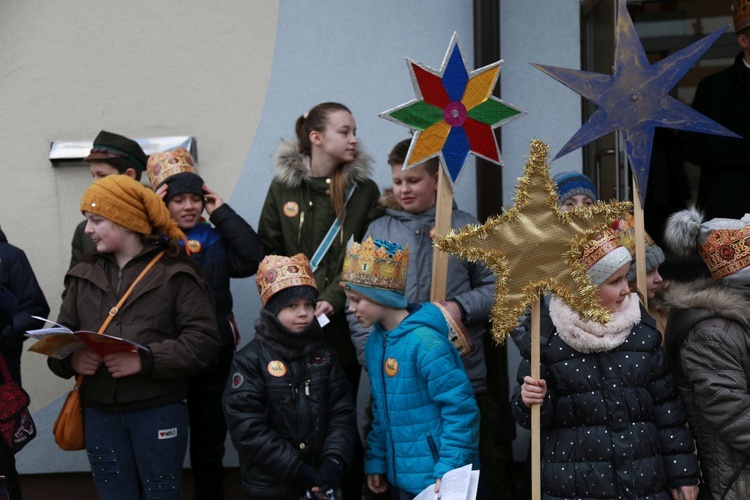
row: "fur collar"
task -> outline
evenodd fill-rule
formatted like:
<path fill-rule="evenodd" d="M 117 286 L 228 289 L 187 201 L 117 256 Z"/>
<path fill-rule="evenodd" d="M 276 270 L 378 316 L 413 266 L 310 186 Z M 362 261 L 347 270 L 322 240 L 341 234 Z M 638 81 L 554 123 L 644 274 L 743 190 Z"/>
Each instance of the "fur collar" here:
<path fill-rule="evenodd" d="M 557 330 L 558 336 L 567 344 L 574 349 L 582 353 L 607 352 L 621 345 L 641 319 L 640 305 L 636 294 L 631 294 L 627 305 L 624 310 L 613 314 L 612 320 L 604 325 L 591 321 L 583 321 L 578 314 L 566 305 L 556 296 L 552 298 L 550 305 L 550 317 Z"/>
<path fill-rule="evenodd" d="M 274 155 L 275 179 L 288 188 L 298 188 L 302 183 L 311 180 L 310 167 L 310 157 L 302 152 L 297 141 L 290 139 L 283 139 Z M 372 158 L 358 146 L 354 160 L 350 163 L 345 165 L 347 185 L 359 183 L 369 178 L 372 168 Z"/>
<path fill-rule="evenodd" d="M 379 205 L 384 209 L 388 209 L 392 210 L 401 211 L 402 209 L 396 200 L 393 191 L 393 187 L 389 187 L 384 189 L 379 199 Z"/>
<path fill-rule="evenodd" d="M 689 310 L 702 309 L 714 316 L 721 316 L 737 322 L 747 327 L 750 326 L 750 289 L 739 287 L 726 286 L 726 284 L 709 279 L 701 279 L 688 283 L 673 281 L 666 281 L 660 286 L 654 299 L 649 301 L 649 306 L 667 313 L 673 309 L 682 309 Z"/>

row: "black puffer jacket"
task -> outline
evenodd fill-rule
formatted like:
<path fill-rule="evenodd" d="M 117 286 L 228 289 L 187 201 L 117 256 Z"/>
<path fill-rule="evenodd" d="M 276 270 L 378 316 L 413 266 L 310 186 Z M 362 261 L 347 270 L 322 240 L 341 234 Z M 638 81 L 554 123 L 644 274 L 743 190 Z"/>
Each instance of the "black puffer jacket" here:
<path fill-rule="evenodd" d="M 351 462 L 356 433 L 352 390 L 332 349 L 321 342 L 322 332 L 316 320 L 287 343 L 281 336 L 289 333 L 272 314 L 263 309 L 256 325 L 256 337 L 235 356 L 223 399 L 225 415 L 232 440 L 240 459 L 243 493 L 254 499 L 300 499 L 305 489 L 296 483 L 296 473 L 304 462 L 317 470 L 324 459 L 334 458 L 347 468 Z"/>
<path fill-rule="evenodd" d="M 685 424 L 687 417 L 666 364 L 666 357 L 661 348 L 661 337 L 652 318 L 641 307 L 641 320 L 620 345 L 608 351 L 585 354 L 574 349 L 561 339 L 548 314 L 541 316 L 541 377 L 547 382 L 548 394 L 541 408 L 542 488 L 544 498 L 629 498 L 672 499 L 669 488 L 698 484 L 698 467 L 692 438 Z M 526 338 L 517 339 L 524 357 L 518 372 L 518 383 L 513 398 L 513 412 L 517 422 L 528 429 L 531 423 L 530 409 L 521 401 L 520 385 L 529 373 L 530 343 L 528 335 L 517 331 Z"/>
<path fill-rule="evenodd" d="M 733 288 L 708 280 L 701 280 L 689 284 L 671 283 L 670 287 L 664 290 L 662 300 L 671 308 L 665 336 L 668 355 L 690 417 L 690 426 L 697 442 L 703 477 L 717 500 L 728 486 L 732 484 L 726 499 L 750 498 L 750 464 L 744 461 L 750 456 L 750 400 L 748 376 L 750 365 L 750 289 Z"/>

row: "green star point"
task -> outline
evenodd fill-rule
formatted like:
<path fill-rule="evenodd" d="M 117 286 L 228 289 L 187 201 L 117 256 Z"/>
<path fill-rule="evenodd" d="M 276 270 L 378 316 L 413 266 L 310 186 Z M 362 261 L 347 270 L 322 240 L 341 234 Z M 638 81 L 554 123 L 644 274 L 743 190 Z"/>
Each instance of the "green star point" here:
<path fill-rule="evenodd" d="M 443 120 L 443 111 L 439 108 L 423 101 L 417 101 L 417 102 L 392 112 L 390 116 L 410 127 L 419 130 L 425 130 L 441 120 Z"/>

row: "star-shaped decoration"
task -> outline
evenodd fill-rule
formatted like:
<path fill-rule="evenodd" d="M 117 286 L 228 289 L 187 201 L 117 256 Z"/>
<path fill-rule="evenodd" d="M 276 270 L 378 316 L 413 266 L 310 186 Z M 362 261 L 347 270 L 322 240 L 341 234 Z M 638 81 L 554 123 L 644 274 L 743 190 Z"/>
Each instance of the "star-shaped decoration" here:
<path fill-rule="evenodd" d="M 383 112 L 378 116 L 411 128 L 416 131 L 402 168 L 406 169 L 439 155 L 453 185 L 456 183 L 466 160 L 471 153 L 502 166 L 502 160 L 494 129 L 517 117 L 524 115 L 526 111 L 509 104 L 491 95 L 499 75 L 502 60 L 469 73 L 459 47 L 457 34 L 454 33 L 440 71 L 406 58 L 417 98 L 393 109 Z"/>
<path fill-rule="evenodd" d="M 615 50 L 614 75 L 608 75 L 535 64 L 534 66 L 594 103 L 599 107 L 555 157 L 556 159 L 613 131 L 620 130 L 624 137 L 627 151 L 643 205 L 645 202 L 654 132 L 654 127 L 661 127 L 735 137 L 740 137 L 729 130 L 668 95 L 669 91 L 723 33 L 728 27 L 721 29 L 651 66 L 626 8 L 626 0 L 618 0 L 618 17 L 615 36 Z"/>
<path fill-rule="evenodd" d="M 473 261 L 483 261 L 497 277 L 495 299 L 491 314 L 493 338 L 500 343 L 518 323 L 518 319 L 541 293 L 553 292 L 585 319 L 606 322 L 611 315 L 599 305 L 598 290 L 592 283 L 583 264 L 579 261 L 586 243 L 628 211 L 632 205 L 628 202 L 599 202 L 592 207 L 578 208 L 565 212 L 558 209 L 558 194 L 547 163 L 548 146 L 539 140 L 532 140 L 530 155 L 516 189 L 514 205 L 501 216 L 491 217 L 484 225 L 463 227 L 460 231 L 452 230 L 447 236 L 434 239 L 436 248 Z"/>

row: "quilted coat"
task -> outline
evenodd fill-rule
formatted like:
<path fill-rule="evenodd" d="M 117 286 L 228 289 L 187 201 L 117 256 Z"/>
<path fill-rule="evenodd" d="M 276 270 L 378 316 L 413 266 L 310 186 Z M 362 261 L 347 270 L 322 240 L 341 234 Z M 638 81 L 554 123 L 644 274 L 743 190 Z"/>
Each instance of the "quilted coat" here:
<path fill-rule="evenodd" d="M 550 315 L 555 317 L 554 298 L 549 313 L 541 317 L 541 378 L 547 382 L 547 396 L 541 408 L 542 490 L 544 498 L 629 498 L 672 499 L 669 489 L 698 483 L 698 466 L 692 438 L 686 426 L 687 416 L 667 367 L 666 356 L 661 347 L 661 338 L 653 320 L 631 295 L 631 305 L 637 324 L 617 337 L 615 342 L 606 349 L 575 349 L 564 341 Z M 518 383 L 513 396 L 512 407 L 516 421 L 528 429 L 531 423 L 530 409 L 521 400 L 520 385 L 529 373 L 530 342 L 526 333 L 524 339 L 518 339 L 524 359 L 518 369 Z M 564 324 L 576 321 L 570 317 Z"/>
<path fill-rule="evenodd" d="M 703 478 L 717 500 L 730 485 L 726 499 L 750 498 L 750 465 L 746 460 L 750 453 L 750 399 L 748 379 L 750 364 L 750 290 L 730 287 L 708 280 L 702 280 L 688 284 L 672 282 L 660 298 L 671 308 L 665 336 L 668 355 L 689 414 L 690 426 L 697 443 Z"/>
<path fill-rule="evenodd" d="M 429 302 L 414 310 L 392 331 L 383 331 L 378 324 L 370 336 L 365 348 L 365 357 L 370 377 L 373 400 L 373 428 L 368 436 L 365 469 L 367 474 L 387 474 L 388 483 L 412 493 L 418 493 L 450 470 L 470 463 L 478 467 L 478 446 L 479 414 L 473 391 L 457 352 L 448 339 L 447 326 L 438 308 Z"/>

